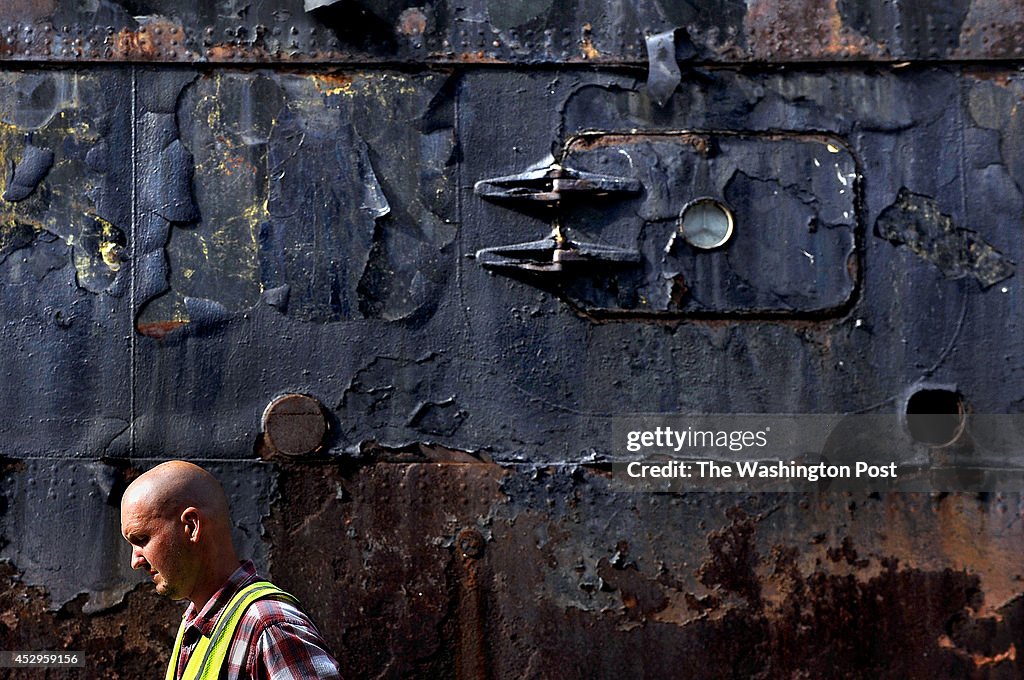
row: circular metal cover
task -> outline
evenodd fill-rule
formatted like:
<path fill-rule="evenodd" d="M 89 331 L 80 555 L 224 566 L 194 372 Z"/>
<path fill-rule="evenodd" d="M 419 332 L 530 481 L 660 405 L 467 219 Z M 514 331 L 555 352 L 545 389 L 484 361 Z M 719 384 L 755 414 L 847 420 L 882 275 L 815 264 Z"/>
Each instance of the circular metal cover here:
<path fill-rule="evenodd" d="M 295 456 L 312 453 L 321 447 L 327 431 L 327 423 L 322 405 L 314 398 L 301 394 L 285 394 L 274 399 L 265 409 L 262 419 L 262 426 L 266 443 L 274 452 Z"/>

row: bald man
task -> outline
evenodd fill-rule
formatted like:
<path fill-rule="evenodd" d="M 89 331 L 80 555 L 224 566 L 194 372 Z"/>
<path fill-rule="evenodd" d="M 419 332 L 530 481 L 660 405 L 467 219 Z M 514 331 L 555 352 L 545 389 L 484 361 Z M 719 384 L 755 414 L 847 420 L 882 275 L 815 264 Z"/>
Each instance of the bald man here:
<path fill-rule="evenodd" d="M 226 495 L 217 480 L 201 467 L 181 460 L 161 464 L 140 476 L 126 489 L 121 502 L 121 533 L 132 546 L 131 568 L 145 570 L 153 579 L 157 592 L 174 600 L 187 599 L 190 603 L 183 617 L 168 668 L 166 680 L 266 678 L 275 680 L 340 678 L 339 667 L 316 628 L 292 596 L 259 578 L 251 561 L 239 562 L 232 540 L 230 517 Z"/>

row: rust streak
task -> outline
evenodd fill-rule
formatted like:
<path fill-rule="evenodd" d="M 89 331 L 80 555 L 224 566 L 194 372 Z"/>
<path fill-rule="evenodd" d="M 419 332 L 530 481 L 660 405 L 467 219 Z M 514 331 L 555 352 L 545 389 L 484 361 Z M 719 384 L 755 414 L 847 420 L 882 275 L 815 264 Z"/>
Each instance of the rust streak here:
<path fill-rule="evenodd" d="M 980 667 L 993 666 L 1001 663 L 1005 661 L 1016 661 L 1016 649 L 1015 645 L 1011 643 L 1010 647 L 1005 651 L 999 654 L 990 657 L 986 657 L 976 653 L 971 655 L 972 659 L 976 666 Z"/>
<path fill-rule="evenodd" d="M 985 668 L 998 665 L 1007 661 L 1014 662 L 1017 657 L 1015 644 L 1011 643 L 1005 651 L 991 656 L 986 656 L 976 652 L 969 653 L 959 647 L 946 635 L 941 635 L 937 642 L 938 646 L 943 649 L 947 649 L 951 651 L 961 658 L 968 659 L 978 668 Z"/>
<path fill-rule="evenodd" d="M 336 73 L 326 73 L 313 76 L 312 81 L 317 91 L 328 95 L 341 93 L 348 94 L 352 92 L 353 80 L 351 75 Z"/>
<path fill-rule="evenodd" d="M 458 633 L 459 643 L 455 651 L 456 677 L 460 680 L 484 680 L 488 677 L 484 642 L 483 638 L 485 625 L 482 599 L 477 564 L 475 558 L 468 556 L 460 556 L 462 576 L 457 604 L 458 618 Z"/>
<path fill-rule="evenodd" d="M 427 17 L 420 8 L 413 7 L 403 11 L 399 18 L 399 31 L 406 36 L 413 37 L 422 35 L 427 30 Z"/>
<path fill-rule="evenodd" d="M 163 321 L 159 322 L 141 323 L 137 324 L 137 330 L 140 334 L 157 339 L 161 339 L 173 331 L 189 324 L 187 321 Z"/>
<path fill-rule="evenodd" d="M 878 56 L 886 51 L 882 47 L 865 37 L 853 31 L 843 24 L 836 0 L 831 0 L 824 4 L 810 0 L 800 0 L 796 2 L 783 2 L 779 0 L 756 0 L 749 8 L 745 21 L 746 29 L 754 56 L 763 59 L 796 58 L 820 58 L 824 55 L 836 57 L 865 57 Z"/>
<path fill-rule="evenodd" d="M 184 35 L 184 29 L 181 25 L 170 22 L 153 22 L 140 27 L 136 32 L 125 28 L 114 36 L 114 58 L 149 60 L 166 59 L 168 50 L 172 43 L 164 44 L 163 36 Z"/>
<path fill-rule="evenodd" d="M 455 61 L 470 64 L 495 64 L 502 63 L 502 61 L 496 57 L 487 55 L 483 50 L 478 50 L 480 51 L 469 53 L 464 53 L 456 55 Z"/>
<path fill-rule="evenodd" d="M 656 141 L 664 139 L 675 143 L 692 145 L 699 153 L 706 154 L 709 149 L 709 145 L 707 137 L 703 135 L 684 133 L 667 135 L 651 134 L 589 134 L 584 133 L 570 140 L 566 147 L 571 151 L 591 151 L 602 148 L 628 146 L 652 140 Z"/>

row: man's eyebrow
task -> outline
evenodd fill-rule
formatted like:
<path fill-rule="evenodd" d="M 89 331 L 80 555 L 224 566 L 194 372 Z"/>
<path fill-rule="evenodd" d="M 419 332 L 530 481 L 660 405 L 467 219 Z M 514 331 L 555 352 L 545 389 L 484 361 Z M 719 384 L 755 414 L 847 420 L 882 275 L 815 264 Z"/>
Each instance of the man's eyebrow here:
<path fill-rule="evenodd" d="M 140 528 L 132 526 L 128 528 L 122 532 L 123 537 L 130 542 L 134 539 L 140 539 L 145 537 L 146 533 Z"/>

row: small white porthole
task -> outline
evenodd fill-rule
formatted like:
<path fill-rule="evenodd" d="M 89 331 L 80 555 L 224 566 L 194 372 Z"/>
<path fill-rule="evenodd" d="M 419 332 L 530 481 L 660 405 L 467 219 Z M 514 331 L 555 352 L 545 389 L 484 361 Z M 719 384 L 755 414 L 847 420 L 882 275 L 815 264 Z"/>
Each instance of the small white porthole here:
<path fill-rule="evenodd" d="M 725 244 L 732 236 L 734 229 L 734 221 L 732 213 L 723 203 L 711 198 L 699 198 L 687 204 L 680 213 L 678 224 L 679 232 L 690 245 L 705 250 L 717 248 Z"/>

